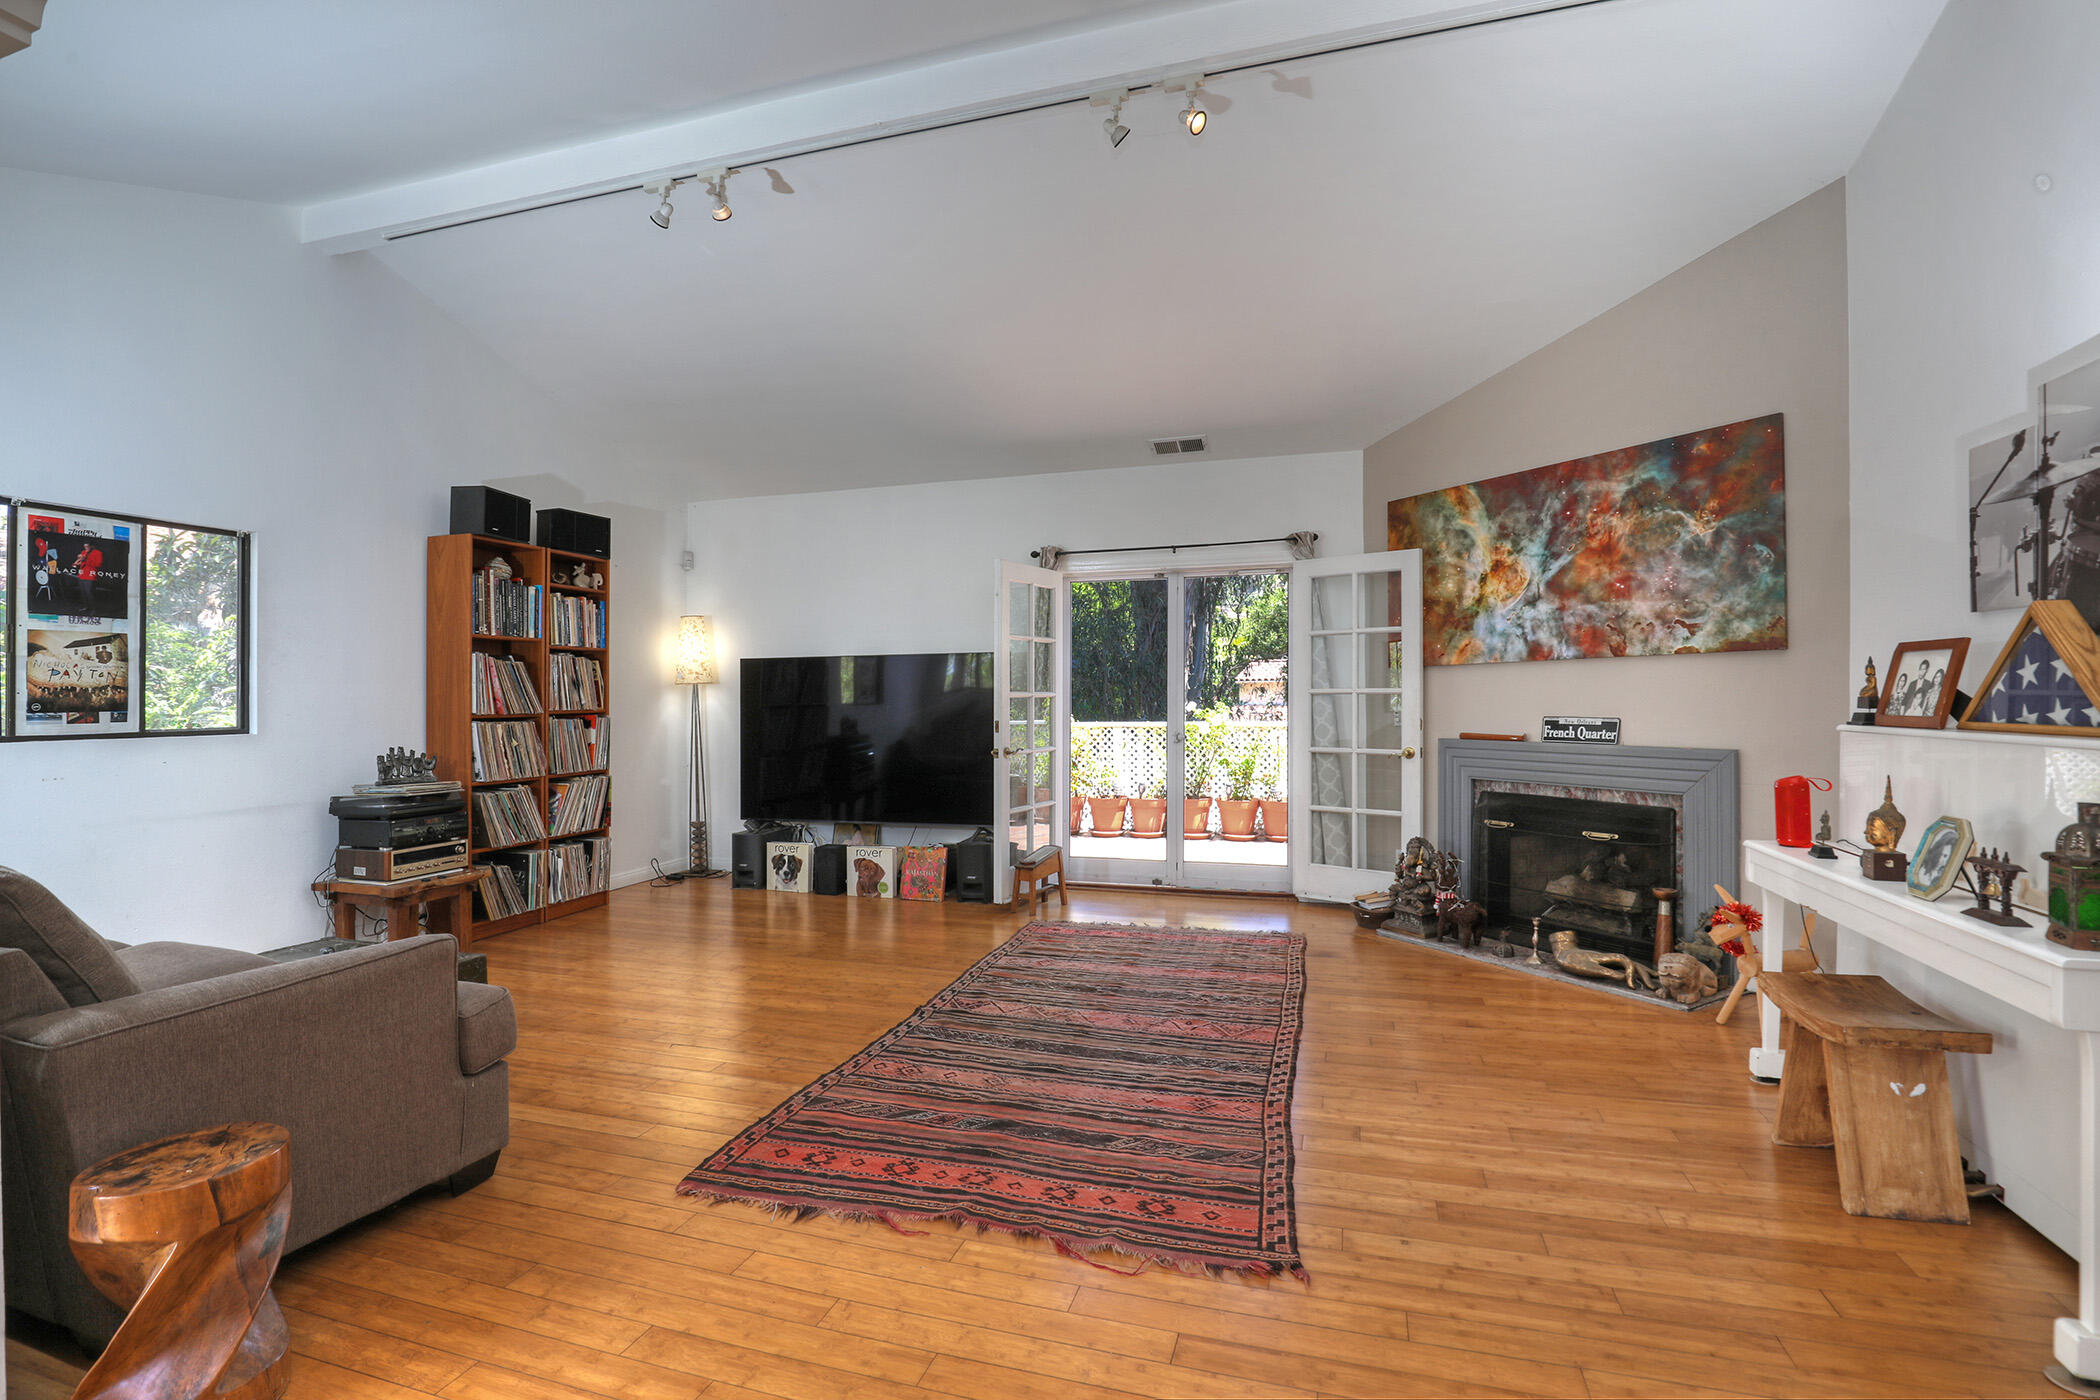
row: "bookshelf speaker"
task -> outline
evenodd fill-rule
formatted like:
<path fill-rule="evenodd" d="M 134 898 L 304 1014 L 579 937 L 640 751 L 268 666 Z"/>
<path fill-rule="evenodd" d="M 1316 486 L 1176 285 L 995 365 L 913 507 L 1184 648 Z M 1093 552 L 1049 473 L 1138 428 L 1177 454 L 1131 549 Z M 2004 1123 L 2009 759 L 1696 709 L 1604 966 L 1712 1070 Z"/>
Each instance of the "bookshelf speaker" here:
<path fill-rule="evenodd" d="M 846 891 L 846 846 L 837 844 L 817 844 L 813 850 L 811 888 L 813 893 L 820 895 L 844 895 Z"/>
<path fill-rule="evenodd" d="M 486 486 L 455 486 L 450 489 L 450 532 L 454 534 L 473 534 L 493 537 L 527 544 L 531 543 L 531 504 L 529 499 Z"/>
<path fill-rule="evenodd" d="M 609 558 L 611 522 L 609 518 L 567 509 L 550 508 L 538 511 L 538 545 L 568 552 L 586 554 L 601 558 Z"/>

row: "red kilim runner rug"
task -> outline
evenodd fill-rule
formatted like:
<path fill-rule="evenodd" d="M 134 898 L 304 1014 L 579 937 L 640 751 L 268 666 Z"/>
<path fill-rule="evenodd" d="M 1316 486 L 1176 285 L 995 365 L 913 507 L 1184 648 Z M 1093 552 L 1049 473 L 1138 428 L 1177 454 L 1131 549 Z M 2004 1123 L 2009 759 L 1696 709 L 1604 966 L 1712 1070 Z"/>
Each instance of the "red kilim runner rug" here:
<path fill-rule="evenodd" d="M 886 1035 L 731 1139 L 678 1185 L 680 1194 L 885 1222 L 943 1219 L 1052 1240 L 1062 1252 L 1081 1257 L 1104 1254 L 1216 1273 L 1305 1276 L 1296 1245 L 1291 1189 L 1290 1099 L 1303 1002 L 1303 936 L 1286 932 L 1043 923 L 1028 925 Z"/>

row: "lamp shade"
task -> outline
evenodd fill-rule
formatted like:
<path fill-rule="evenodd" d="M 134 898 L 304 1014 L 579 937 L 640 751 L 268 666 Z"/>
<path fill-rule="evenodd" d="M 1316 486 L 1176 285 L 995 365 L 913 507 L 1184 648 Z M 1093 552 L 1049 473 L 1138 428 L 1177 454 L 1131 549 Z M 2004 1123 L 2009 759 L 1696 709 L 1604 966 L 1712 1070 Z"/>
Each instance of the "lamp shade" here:
<path fill-rule="evenodd" d="M 715 654 L 711 616 L 691 615 L 681 618 L 677 641 L 674 684 L 708 684 L 717 682 L 719 678 Z"/>

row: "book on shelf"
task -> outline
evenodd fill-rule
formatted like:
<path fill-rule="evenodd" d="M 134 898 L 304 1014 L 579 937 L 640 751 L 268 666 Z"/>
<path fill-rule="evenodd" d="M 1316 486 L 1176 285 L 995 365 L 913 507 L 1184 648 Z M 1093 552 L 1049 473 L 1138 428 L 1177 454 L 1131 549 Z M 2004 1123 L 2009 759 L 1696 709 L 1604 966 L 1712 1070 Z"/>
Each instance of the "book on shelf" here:
<path fill-rule="evenodd" d="M 549 788 L 547 828 L 549 835 L 559 837 L 596 829 L 604 825 L 609 783 L 607 775 L 595 774 L 551 783 Z"/>
<path fill-rule="evenodd" d="M 501 577 L 484 568 L 475 570 L 473 576 L 473 629 L 477 634 L 537 638 L 542 635 L 541 622 L 544 592 L 542 588 L 511 577 Z"/>
<path fill-rule="evenodd" d="M 549 862 L 548 875 L 550 903 L 559 903 L 608 890 L 610 886 L 610 843 L 608 838 L 600 836 L 570 841 L 555 842 L 548 847 Z"/>
<path fill-rule="evenodd" d="M 606 769 L 609 757 L 609 719 L 603 715 L 557 716 L 550 721 L 549 742 L 551 772 L 557 776 Z"/>
<path fill-rule="evenodd" d="M 476 781 L 501 781 L 542 776 L 546 770 L 545 755 L 537 723 L 527 720 L 503 720 L 499 721 L 474 721 L 472 728 L 473 770 Z"/>
<path fill-rule="evenodd" d="M 603 665 L 594 657 L 555 651 L 549 656 L 548 681 L 549 708 L 560 710 L 603 708 L 605 701 Z"/>
<path fill-rule="evenodd" d="M 551 640 L 554 645 L 599 648 L 606 647 L 606 604 L 601 600 L 584 596 L 557 594 L 549 602 L 547 608 Z"/>
<path fill-rule="evenodd" d="M 548 832 L 541 818 L 536 794 L 531 787 L 521 786 L 478 789 L 474 796 L 477 846 L 485 848 L 514 846 L 544 839 Z"/>
<path fill-rule="evenodd" d="M 543 907 L 546 902 L 548 855 L 543 849 L 491 854 L 481 867 L 477 892 L 485 920 L 502 919 Z"/>
<path fill-rule="evenodd" d="M 473 655 L 471 675 L 471 702 L 475 714 L 537 715 L 541 710 L 538 694 L 530 672 L 522 658 L 498 655 L 476 651 Z"/>

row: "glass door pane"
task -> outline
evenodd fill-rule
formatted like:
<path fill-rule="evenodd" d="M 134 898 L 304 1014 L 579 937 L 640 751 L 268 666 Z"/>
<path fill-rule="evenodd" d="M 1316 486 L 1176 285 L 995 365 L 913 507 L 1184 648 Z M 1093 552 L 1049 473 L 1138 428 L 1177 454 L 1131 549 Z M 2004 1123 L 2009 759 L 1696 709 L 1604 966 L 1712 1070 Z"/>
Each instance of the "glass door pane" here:
<path fill-rule="evenodd" d="M 1167 876 L 1166 810 L 1168 670 L 1168 583 L 1163 577 L 1132 579 L 1073 580 L 1069 586 L 1069 734 L 1072 801 L 1084 809 L 1069 844 L 1076 878 L 1118 883 L 1165 883 Z"/>
<path fill-rule="evenodd" d="M 1184 576 L 1182 620 L 1185 712 L 1182 883 L 1196 887 L 1285 888 L 1289 862 L 1289 573 L 1272 571 Z"/>

